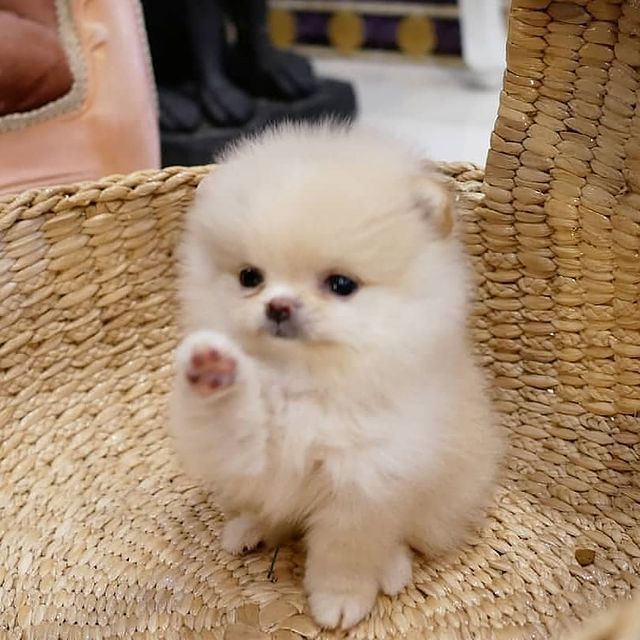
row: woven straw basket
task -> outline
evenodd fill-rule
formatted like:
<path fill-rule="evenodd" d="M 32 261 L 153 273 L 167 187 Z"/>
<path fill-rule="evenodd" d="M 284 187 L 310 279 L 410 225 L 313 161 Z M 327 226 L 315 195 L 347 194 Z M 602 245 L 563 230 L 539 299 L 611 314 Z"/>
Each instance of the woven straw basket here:
<path fill-rule="evenodd" d="M 431 565 L 416 559 L 414 585 L 395 599 L 381 597 L 372 616 L 350 634 L 355 638 L 564 638 L 571 625 L 628 598 L 639 582 L 640 556 L 640 320 L 640 119 L 638 115 L 640 7 L 637 0 L 516 0 L 511 12 L 508 70 L 485 175 L 469 164 L 444 167 L 459 200 L 465 242 L 477 270 L 478 296 L 473 331 L 482 358 L 494 380 L 495 397 L 513 441 L 504 481 L 484 529 L 459 553 Z M 301 585 L 302 551 L 293 545 L 282 549 L 275 566 L 275 583 L 267 577 L 270 555 L 258 553 L 233 559 L 218 548 L 221 517 L 212 498 L 182 475 L 164 435 L 165 409 L 176 339 L 173 252 L 186 208 L 205 169 L 170 169 L 1 197 L 0 207 L 0 639 L 194 638 L 276 640 L 340 636 L 321 632 L 309 618 Z M 592 640 L 640 638 L 640 602 L 585 626 L 579 637 Z"/>

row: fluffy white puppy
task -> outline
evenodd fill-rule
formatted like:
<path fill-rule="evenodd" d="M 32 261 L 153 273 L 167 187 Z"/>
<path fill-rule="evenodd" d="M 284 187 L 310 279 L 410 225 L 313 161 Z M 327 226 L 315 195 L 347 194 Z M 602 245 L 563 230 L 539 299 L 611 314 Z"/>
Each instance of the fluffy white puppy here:
<path fill-rule="evenodd" d="M 480 375 L 472 361 L 466 335 L 468 289 L 463 254 L 453 231 L 454 213 L 451 198 L 413 154 L 392 140 L 360 130 L 327 125 L 314 127 L 286 126 L 236 146 L 200 185 L 188 216 L 181 256 L 180 292 L 187 334 L 178 349 L 170 428 L 182 460 L 191 473 L 216 489 L 227 518 L 221 544 L 229 553 L 239 553 L 296 531 L 303 533 L 308 550 L 305 581 L 313 617 L 325 627 L 351 627 L 370 612 L 379 590 L 395 595 L 411 581 L 411 548 L 432 556 L 455 545 L 489 500 L 501 446 Z"/>

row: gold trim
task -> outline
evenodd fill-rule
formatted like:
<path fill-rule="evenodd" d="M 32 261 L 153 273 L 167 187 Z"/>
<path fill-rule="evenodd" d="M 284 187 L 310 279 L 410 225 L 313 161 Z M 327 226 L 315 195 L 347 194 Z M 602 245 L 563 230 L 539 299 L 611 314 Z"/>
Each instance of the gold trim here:
<path fill-rule="evenodd" d="M 364 20 L 357 14 L 345 11 L 340 11 L 331 16 L 327 29 L 328 37 L 331 44 L 339 51 L 344 54 L 349 54 L 361 48 L 365 40 L 365 31 Z"/>
<path fill-rule="evenodd" d="M 455 4 L 447 5 L 425 5 L 421 3 L 396 2 L 392 3 L 370 2 L 356 2 L 348 0 L 270 0 L 270 6 L 280 9 L 305 12 L 346 12 L 382 16 L 395 16 L 414 15 L 445 19 L 459 19 L 459 9 Z"/>
<path fill-rule="evenodd" d="M 271 40 L 276 47 L 281 48 L 288 48 L 295 43 L 297 36 L 296 19 L 294 14 L 290 11 L 283 9 L 273 8 L 269 10 L 268 21 L 268 28 Z"/>
<path fill-rule="evenodd" d="M 396 39 L 399 49 L 405 54 L 417 57 L 422 57 L 433 52 L 436 48 L 438 42 L 436 30 L 432 20 L 423 16 L 417 16 L 406 16 L 399 21 L 396 27 Z"/>

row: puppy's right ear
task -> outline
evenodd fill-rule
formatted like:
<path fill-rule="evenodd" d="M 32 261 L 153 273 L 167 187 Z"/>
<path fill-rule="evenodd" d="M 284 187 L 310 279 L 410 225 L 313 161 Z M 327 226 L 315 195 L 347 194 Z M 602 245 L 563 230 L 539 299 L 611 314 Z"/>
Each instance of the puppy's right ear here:
<path fill-rule="evenodd" d="M 214 200 L 216 186 L 216 169 L 214 165 L 209 172 L 204 175 L 196 187 L 191 204 L 189 208 L 189 216 L 192 222 L 198 225 L 207 224 L 211 215 L 211 204 Z"/>
<path fill-rule="evenodd" d="M 453 195 L 439 176 L 429 165 L 424 172 L 415 177 L 414 192 L 417 206 L 427 223 L 435 232 L 439 238 L 446 238 L 453 232 L 455 221 L 455 207 Z"/>
<path fill-rule="evenodd" d="M 213 165 L 210 170 L 200 181 L 196 188 L 196 196 L 200 198 L 205 194 L 211 191 L 215 182 L 216 165 Z"/>

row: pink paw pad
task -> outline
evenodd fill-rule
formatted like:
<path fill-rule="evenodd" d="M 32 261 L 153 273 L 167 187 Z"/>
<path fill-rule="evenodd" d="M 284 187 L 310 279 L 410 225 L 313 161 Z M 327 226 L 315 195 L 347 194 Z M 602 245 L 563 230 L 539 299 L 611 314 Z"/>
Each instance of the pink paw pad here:
<path fill-rule="evenodd" d="M 236 360 L 211 348 L 193 351 L 186 373 L 187 379 L 196 391 L 206 396 L 229 387 L 235 383 L 237 366 Z"/>

